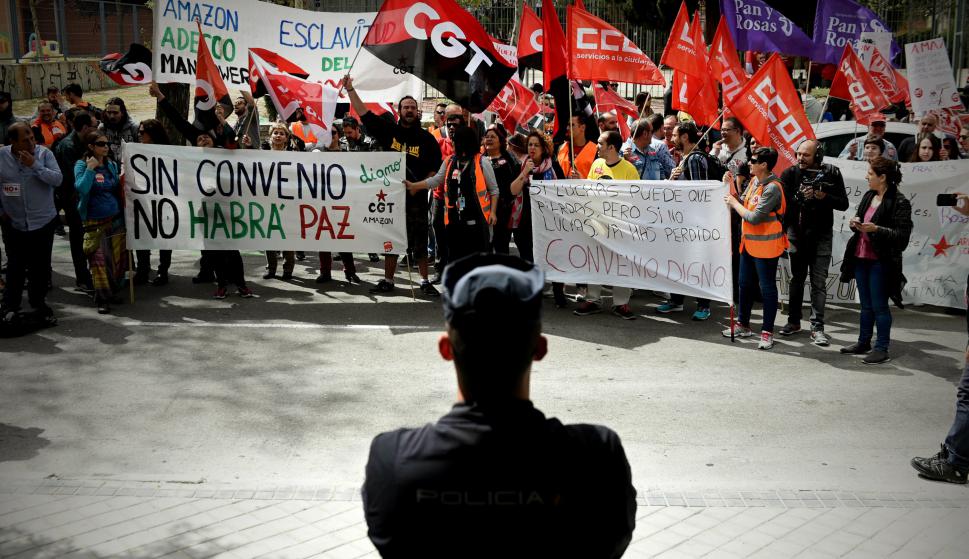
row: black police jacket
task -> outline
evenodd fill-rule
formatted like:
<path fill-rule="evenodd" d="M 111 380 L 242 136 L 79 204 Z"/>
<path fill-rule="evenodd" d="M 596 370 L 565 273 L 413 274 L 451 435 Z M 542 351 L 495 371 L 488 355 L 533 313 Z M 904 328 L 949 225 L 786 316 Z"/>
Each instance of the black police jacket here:
<path fill-rule="evenodd" d="M 403 429 L 378 435 L 372 442 L 363 491 L 363 501 L 370 538 L 383 557 L 450 557 L 529 558 L 560 557 L 605 558 L 620 557 L 628 546 L 635 525 L 636 493 L 631 483 L 631 472 L 617 433 L 597 425 L 569 425 L 547 418 L 528 401 L 517 400 L 494 408 L 459 403 L 436 423 L 415 429 Z"/>

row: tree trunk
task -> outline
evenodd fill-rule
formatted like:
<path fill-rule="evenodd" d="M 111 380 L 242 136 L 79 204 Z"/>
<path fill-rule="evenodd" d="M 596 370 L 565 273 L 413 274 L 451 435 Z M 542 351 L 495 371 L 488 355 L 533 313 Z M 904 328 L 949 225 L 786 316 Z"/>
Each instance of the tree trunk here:
<path fill-rule="evenodd" d="M 180 114 L 185 115 L 188 113 L 190 97 L 190 89 L 188 84 L 178 83 L 159 83 L 159 87 L 169 103 L 178 110 Z M 185 139 L 176 129 L 165 115 L 160 109 L 156 109 L 156 117 L 162 124 L 168 134 L 173 145 L 185 145 Z"/>

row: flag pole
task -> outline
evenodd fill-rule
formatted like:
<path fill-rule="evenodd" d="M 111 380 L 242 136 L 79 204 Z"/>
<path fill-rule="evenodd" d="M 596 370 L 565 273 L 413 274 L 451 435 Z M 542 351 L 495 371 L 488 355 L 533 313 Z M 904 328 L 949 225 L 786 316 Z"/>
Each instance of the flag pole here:
<path fill-rule="evenodd" d="M 572 81 L 567 76 L 568 94 L 569 122 L 568 123 L 569 137 L 568 141 L 571 154 L 570 169 L 569 178 L 571 177 L 571 172 L 576 171 L 575 166 L 575 159 L 574 143 L 571 130 L 573 115 L 572 106 L 573 104 L 574 94 L 572 90 Z"/>
<path fill-rule="evenodd" d="M 693 147 L 689 153 L 684 154 L 683 158 L 677 168 L 682 169 L 683 163 L 686 159 L 688 155 L 698 150 L 699 147 L 702 143 L 708 136 L 713 129 L 714 125 L 722 118 L 728 108 L 725 106 L 720 112 L 713 122 L 709 125 L 707 130 Z"/>
<path fill-rule="evenodd" d="M 804 94 L 807 95 L 810 87 L 810 80 L 811 72 L 813 61 L 809 60 L 805 82 Z"/>
<path fill-rule="evenodd" d="M 825 97 L 825 100 L 822 106 L 821 114 L 818 120 L 817 124 L 819 124 L 823 121 L 825 112 L 830 98 L 830 93 L 829 95 Z"/>

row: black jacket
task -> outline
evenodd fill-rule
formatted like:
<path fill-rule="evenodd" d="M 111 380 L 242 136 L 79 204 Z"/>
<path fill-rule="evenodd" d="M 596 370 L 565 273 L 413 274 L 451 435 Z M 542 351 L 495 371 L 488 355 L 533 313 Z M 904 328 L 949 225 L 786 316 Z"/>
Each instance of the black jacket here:
<path fill-rule="evenodd" d="M 495 408 L 460 403 L 436 423 L 416 429 L 403 429 L 378 435 L 372 442 L 363 491 L 363 501 L 370 538 L 384 558 L 461 558 L 621 557 L 629 543 L 635 523 L 636 501 L 629 465 L 617 434 L 603 426 L 566 424 L 547 418 L 528 401 L 517 400 Z"/>
<path fill-rule="evenodd" d="M 879 230 L 869 234 L 873 250 L 882 264 L 887 274 L 889 296 L 900 308 L 904 308 L 902 304 L 901 292 L 907 281 L 902 272 L 902 254 L 908 245 L 913 226 L 911 215 L 911 204 L 904 195 L 897 192 L 883 196 L 881 205 L 877 208 L 872 218 L 872 222 L 879 226 Z M 854 271 L 857 260 L 855 254 L 861 233 L 856 230 L 847 244 L 842 264 L 840 282 L 847 283 L 854 279 Z M 871 190 L 864 194 L 855 214 L 862 221 L 876 193 Z"/>
<path fill-rule="evenodd" d="M 798 165 L 794 165 L 783 171 L 780 178 L 783 184 L 787 210 L 784 216 L 783 223 L 789 239 L 798 250 L 810 248 L 811 244 L 833 234 L 834 211 L 847 211 L 849 203 L 843 177 L 839 169 L 831 164 L 822 164 L 819 176 L 814 188 L 818 190 L 818 183 L 825 194 L 825 199 L 804 199 L 800 194 L 800 188 L 804 174 Z"/>

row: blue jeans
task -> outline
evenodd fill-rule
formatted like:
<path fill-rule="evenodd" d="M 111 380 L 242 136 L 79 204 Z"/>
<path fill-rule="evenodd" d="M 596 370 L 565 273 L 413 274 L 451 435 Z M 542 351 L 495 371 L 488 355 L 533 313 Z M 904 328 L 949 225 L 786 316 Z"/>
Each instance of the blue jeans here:
<path fill-rule="evenodd" d="M 969 468 L 969 363 L 964 368 L 957 392 L 957 397 L 955 418 L 944 443 L 949 452 L 948 463 L 961 469 Z"/>
<path fill-rule="evenodd" d="M 778 258 L 756 258 L 744 251 L 740 255 L 740 262 L 739 281 L 740 285 L 739 296 L 739 324 L 749 327 L 752 308 L 758 284 L 760 288 L 764 309 L 764 314 L 762 330 L 773 333 L 774 324 L 778 305 L 778 295 L 776 283 L 776 277 Z"/>
<path fill-rule="evenodd" d="M 858 258 L 855 269 L 855 276 L 857 288 L 861 304 L 860 329 L 858 341 L 861 344 L 871 344 L 874 329 L 877 325 L 877 337 L 873 346 L 875 350 L 888 351 L 892 318 L 888 305 L 889 297 L 883 265 L 878 261 Z"/>

